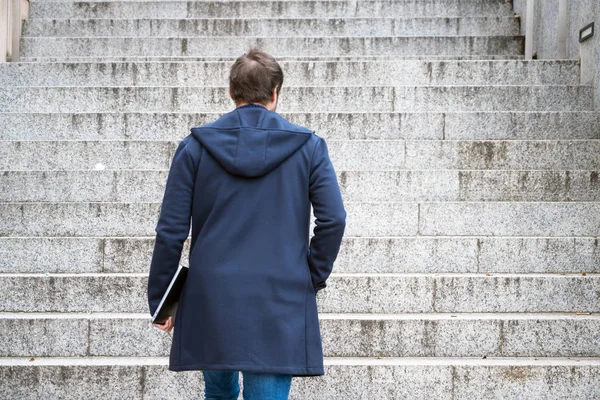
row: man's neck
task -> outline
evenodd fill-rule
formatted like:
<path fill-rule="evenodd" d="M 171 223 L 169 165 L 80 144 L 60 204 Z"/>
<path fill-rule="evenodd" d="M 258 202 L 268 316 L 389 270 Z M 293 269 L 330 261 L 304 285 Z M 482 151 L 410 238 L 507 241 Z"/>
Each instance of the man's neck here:
<path fill-rule="evenodd" d="M 237 108 L 248 105 L 252 104 L 253 105 L 261 106 L 265 108 L 267 107 L 263 104 L 259 103 L 248 103 L 242 102 L 244 103 L 236 103 L 236 108 Z"/>

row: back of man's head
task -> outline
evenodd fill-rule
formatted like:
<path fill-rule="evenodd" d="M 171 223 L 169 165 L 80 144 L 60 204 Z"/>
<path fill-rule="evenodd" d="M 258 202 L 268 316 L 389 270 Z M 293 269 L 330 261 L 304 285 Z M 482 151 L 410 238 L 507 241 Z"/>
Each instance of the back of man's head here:
<path fill-rule="evenodd" d="M 229 83 L 229 88 L 230 94 L 236 104 L 245 103 L 253 103 L 268 104 L 272 99 L 273 92 L 276 88 L 276 93 L 278 98 L 283 81 L 283 72 L 280 66 L 274 58 L 268 54 L 257 49 L 253 48 L 243 55 L 237 58 L 230 70 Z"/>

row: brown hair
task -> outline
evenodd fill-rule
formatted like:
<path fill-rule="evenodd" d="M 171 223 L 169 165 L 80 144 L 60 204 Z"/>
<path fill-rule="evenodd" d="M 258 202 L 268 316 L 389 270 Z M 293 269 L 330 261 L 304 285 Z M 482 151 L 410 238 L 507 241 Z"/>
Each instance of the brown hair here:
<path fill-rule="evenodd" d="M 279 95 L 283 81 L 283 72 L 280 66 L 274 58 L 268 54 L 256 48 L 252 48 L 245 54 L 237 58 L 230 70 L 229 83 L 231 95 L 235 102 L 260 103 L 265 104 L 269 102 L 274 89 L 277 85 L 277 95 Z"/>

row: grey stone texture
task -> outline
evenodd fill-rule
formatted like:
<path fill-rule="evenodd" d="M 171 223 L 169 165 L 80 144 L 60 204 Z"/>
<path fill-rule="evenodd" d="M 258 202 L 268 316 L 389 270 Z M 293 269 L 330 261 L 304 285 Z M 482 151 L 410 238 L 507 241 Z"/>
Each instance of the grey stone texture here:
<path fill-rule="evenodd" d="M 383 273 L 349 274 L 334 273 L 329 277 L 327 289 L 318 294 L 317 301 L 320 311 L 327 313 L 471 313 L 494 312 L 536 313 L 547 312 L 600 312 L 600 294 L 597 290 L 600 280 L 600 275 L 562 274 L 387 274 Z M 0 287 L 5 295 L 0 311 L 13 312 L 128 312 L 149 313 L 145 293 L 147 274 L 16 274 L 0 274 Z"/>
<path fill-rule="evenodd" d="M 600 113 L 589 111 L 554 111 L 538 112 L 534 111 L 416 112 L 382 113 L 361 111 L 340 113 L 312 112 L 281 113 L 295 123 L 310 127 L 327 140 L 422 139 L 481 140 L 514 140 L 565 139 L 564 132 L 568 132 L 568 139 L 600 139 Z M 24 113 L 0 113 L 0 122 L 4 128 L 0 133 L 0 140 L 181 140 L 188 134 L 190 128 L 216 119 L 222 113 L 195 113 L 158 111 L 148 113 L 136 112 L 44 113 L 40 112 Z"/>
<path fill-rule="evenodd" d="M 190 128 L 217 119 L 222 113 L 211 112 L 203 113 L 168 112 L 160 111 L 155 113 L 126 112 L 108 113 L 0 113 L 0 123 L 6 126 L 6 130 L 0 132 L 0 139 L 5 140 L 168 140 L 180 140 L 190 133 Z M 408 135 L 419 137 L 442 137 L 443 113 L 389 113 L 359 112 L 335 113 L 317 112 L 311 113 L 300 112 L 281 114 L 296 123 L 311 127 L 320 135 L 329 140 L 360 139 L 396 139 Z"/>
<path fill-rule="evenodd" d="M 153 235 L 162 203 L 131 203 L 105 202 L 85 203 L 81 202 L 63 203 L 12 203 L 0 203 L 0 214 L 4 217 L 0 222 L 0 236 L 13 236 L 17 237 L 38 236 L 121 236 Z M 409 202 L 384 203 L 380 202 L 346 202 L 345 206 L 348 216 L 348 221 L 345 233 L 349 236 L 383 236 L 416 235 L 418 227 L 418 204 Z"/>
<path fill-rule="evenodd" d="M 361 237 L 345 237 L 334 269 L 335 273 L 543 273 L 600 273 L 600 250 L 598 238 L 588 237 L 513 237 L 464 237 L 400 236 L 391 238 Z M 154 244 L 154 237 L 132 237 L 0 237 L 0 246 L 2 253 L 0 268 L 3 272 L 12 273 L 22 272 L 41 273 L 146 273 Z M 189 239 L 184 243 L 182 262 L 186 261 L 189 256 Z"/>
<path fill-rule="evenodd" d="M 399 60 L 407 60 L 411 61 L 416 60 L 471 61 L 494 60 L 524 60 L 524 54 L 459 54 L 442 55 L 430 54 L 426 55 L 425 54 L 398 54 L 381 56 L 375 55 L 335 55 L 331 56 L 325 55 L 282 55 L 277 57 L 277 60 L 282 62 L 291 61 L 312 61 L 327 62 Z M 179 55 L 174 55 L 166 56 L 162 55 L 124 56 L 110 56 L 104 57 L 99 55 L 91 56 L 72 56 L 67 58 L 60 56 L 24 56 L 20 58 L 20 62 L 63 62 L 71 63 L 82 62 L 86 63 L 109 62 L 113 63 L 132 62 L 178 62 L 182 61 L 189 62 L 219 62 L 226 61 L 232 63 L 240 53 L 236 53 L 236 55 L 225 56 Z"/>
<path fill-rule="evenodd" d="M 110 37 L 106 38 L 82 37 L 74 38 L 64 37 L 24 37 L 21 41 L 23 55 L 29 57 L 60 57 L 67 60 L 71 57 L 93 56 L 102 55 L 113 57 L 148 56 L 237 56 L 249 48 L 256 46 L 276 56 L 296 56 L 300 55 L 319 56 L 372 56 L 417 55 L 421 56 L 434 55 L 484 55 L 523 54 L 524 48 L 523 36 L 506 35 L 504 36 L 402 36 L 336 37 L 332 36 L 314 37 L 265 36 L 261 37 L 227 37 L 221 36 L 211 37 L 209 41 L 202 37 L 132 37 Z"/>
<path fill-rule="evenodd" d="M 147 141 L 117 140 L 115 141 L 65 141 L 7 142 L 0 152 L 0 170 L 41 170 L 45 171 L 64 170 L 98 169 L 121 170 L 141 169 L 146 170 L 167 170 L 179 141 Z M 339 169 L 356 170 L 393 170 L 404 167 L 404 141 L 370 140 L 331 140 L 327 143 L 333 164 Z"/>
<path fill-rule="evenodd" d="M 345 201 L 348 218 L 345 234 L 349 236 L 396 236 L 400 235 L 457 236 L 472 235 L 491 236 L 598 236 L 600 223 L 600 204 L 596 202 L 372 202 Z M 81 202 L 53 203 L 11 203 L 0 203 L 0 236 L 120 236 L 153 235 L 161 204 L 157 203 Z"/>
<path fill-rule="evenodd" d="M 427 235 L 459 235 L 510 236 L 597 236 L 600 232 L 600 203 L 596 202 L 448 202 L 446 203 L 424 203 L 420 205 L 419 233 Z"/>
<path fill-rule="evenodd" d="M 393 170 L 397 166 L 402 166 L 403 143 L 389 142 L 375 146 L 363 143 L 358 146 L 336 146 L 336 142 L 330 141 L 329 146 L 332 158 L 338 158 L 338 180 L 344 200 L 353 202 L 400 201 L 424 202 L 443 201 L 600 201 L 598 170 L 578 170 L 564 166 L 565 170 L 542 171 L 538 170 L 473 170 L 439 169 Z M 48 152 L 49 158 L 24 165 L 15 156 L 15 163 L 7 163 L 6 169 L 0 175 L 0 185 L 6 188 L 4 192 L 0 192 L 0 202 L 161 202 L 169 170 L 129 170 L 119 162 L 126 159 L 113 157 L 129 153 L 118 147 L 113 154 L 108 151 L 116 147 L 110 145 L 105 148 L 98 146 L 89 146 L 80 152 L 65 152 L 66 156 L 57 160 L 68 164 L 48 166 L 46 162 L 52 159 L 56 153 Z M 368 159 L 360 157 L 360 148 L 378 155 L 382 159 L 376 157 Z M 344 156 L 339 154 L 358 156 L 349 163 L 344 163 Z M 30 143 L 31 154 L 44 152 L 34 150 L 38 143 Z M 582 151 L 582 156 L 594 150 L 594 145 Z M 167 165 L 169 161 L 165 158 L 153 161 Z M 135 157 L 136 161 L 142 166 L 145 157 Z M 80 149 L 84 146 L 74 146 L 70 150 Z M 162 166 L 150 164 L 149 168 Z M 101 165 L 104 169 L 93 169 Z M 94 148 L 102 151 L 93 152 Z"/>
<path fill-rule="evenodd" d="M 600 356 L 600 343 L 596 339 L 600 321 L 597 316 L 565 314 L 527 314 L 525 318 L 517 314 L 469 314 L 461 315 L 433 314 L 423 315 L 397 314 L 393 315 L 361 314 L 356 318 L 340 314 L 321 314 L 320 324 L 322 329 L 323 349 L 326 357 L 558 357 L 566 356 L 593 357 Z M 0 351 L 0 357 L 24 357 L 28 356 L 53 357 L 165 357 L 169 355 L 171 342 L 169 337 L 153 327 L 144 314 L 75 314 L 64 317 L 56 313 L 40 314 L 0 313 L 0 337 L 5 345 Z M 30 333 L 26 336 L 22 335 L 23 330 Z"/>
<path fill-rule="evenodd" d="M 214 19 L 206 18 L 164 19 L 149 18 L 96 20 L 90 19 L 34 19 L 26 20 L 23 25 L 23 35 L 29 37 L 101 37 L 106 36 L 141 37 L 195 37 L 218 36 L 275 36 L 284 33 L 288 36 L 387 36 L 419 35 L 436 36 L 503 35 L 519 35 L 519 20 L 513 17 L 486 16 L 488 17 L 438 17 L 364 18 L 280 18 L 274 19 L 254 18 L 228 18 Z"/>
<path fill-rule="evenodd" d="M 562 170 L 566 169 L 581 170 L 592 170 L 600 168 L 600 141 L 596 140 L 528 140 L 486 141 L 424 140 L 406 141 L 406 169 L 459 169 L 474 170 L 491 169 L 514 170 Z"/>
<path fill-rule="evenodd" d="M 425 4 L 412 0 L 391 1 L 387 0 L 363 1 L 331 0 L 317 1 L 295 0 L 271 1 L 252 0 L 230 1 L 162 1 L 158 2 L 146 1 L 94 1 L 78 2 L 54 0 L 34 0 L 31 5 L 30 18 L 121 18 L 134 15 L 138 18 L 253 18 L 334 17 L 343 18 L 385 16 L 425 17 L 442 16 L 511 16 L 511 4 L 494 0 L 437 0 L 429 1 Z"/>
<path fill-rule="evenodd" d="M 22 62 L 0 64 L 0 369 L 1 399 L 198 399 L 204 387 L 200 371 L 175 374 L 167 372 L 171 336 L 151 326 L 146 297 L 146 282 L 163 191 L 175 147 L 194 127 L 213 120 L 234 107 L 225 90 L 231 61 L 255 44 L 276 55 L 286 73 L 278 112 L 326 138 L 348 214 L 346 233 L 326 289 L 317 295 L 325 356 L 326 376 L 292 381 L 291 400 L 490 399 L 600 399 L 600 249 L 600 119 L 587 58 L 524 60 L 524 37 L 518 33 L 523 16 L 515 15 L 510 0 L 306 0 L 86 1 L 32 0 L 22 42 Z M 189 257 L 189 239 L 184 242 L 182 263 Z"/>
<path fill-rule="evenodd" d="M 596 30 L 600 19 L 600 3 L 595 0 L 573 0 L 565 2 L 565 54 L 568 59 L 580 59 L 581 65 L 581 82 L 585 84 L 593 84 L 595 88 L 595 104 L 596 110 L 600 110 L 600 35 L 596 34 L 583 42 L 579 42 L 579 30 L 595 21 Z M 534 10 L 533 39 L 532 37 L 533 51 L 537 58 L 545 60 L 558 58 L 558 39 L 559 13 L 558 0 L 547 0 L 538 2 Z M 521 22 L 521 32 L 525 32 L 526 4 L 526 0 L 513 0 L 513 7 L 516 12 L 522 15 Z"/>
<path fill-rule="evenodd" d="M 364 104 L 369 104 L 372 112 L 422 111 L 522 111 L 526 110 L 549 111 L 592 111 L 591 86 L 554 86 L 399 86 L 395 87 L 383 86 L 332 87 L 316 86 L 287 88 L 278 108 L 283 112 L 307 111 L 312 112 L 355 112 L 364 111 Z M 203 112 L 225 112 L 234 105 L 224 87 L 16 87 L 0 88 L 0 104 L 6 112 L 160 112 L 166 111 Z M 321 101 L 314 102 L 315 97 Z"/>
<path fill-rule="evenodd" d="M 531 238 L 482 238 L 479 247 L 479 252 L 480 271 L 501 272 L 529 272 L 534 273 L 557 272 L 579 272 L 583 273 L 587 271 L 600 272 L 600 250 L 598 236 L 594 237 L 573 237 L 553 238 L 549 237 Z"/>
<path fill-rule="evenodd" d="M 576 170 L 598 171 L 600 164 L 600 142 L 594 139 L 588 140 L 517 140 L 495 141 L 415 140 L 328 140 L 328 146 L 334 166 L 339 170 L 358 171 L 385 171 L 402 169 L 420 171 L 425 170 L 517 170 L 522 174 L 531 169 L 534 174 L 546 170 L 547 179 L 557 181 L 548 174 L 553 171 Z M 6 141 L 0 152 L 0 169 L 6 171 L 32 170 L 55 171 L 86 170 L 168 170 L 178 141 L 125 140 L 99 141 L 47 141 Z M 534 180 L 535 176 L 518 176 L 521 181 Z M 465 171 L 462 177 L 465 182 L 470 178 L 469 173 Z M 589 185 L 598 184 L 591 176 Z"/>
<path fill-rule="evenodd" d="M 525 394 L 532 398 L 553 400 L 564 399 L 589 400 L 597 395 L 596 378 L 600 368 L 597 362 L 584 359 L 575 359 L 567 361 L 552 359 L 547 362 L 529 359 L 520 360 L 508 359 L 517 365 L 511 365 L 500 359 L 434 359 L 429 362 L 418 359 L 365 360 L 351 359 L 348 363 L 334 357 L 325 361 L 325 375 L 321 377 L 293 380 L 289 400 L 328 400 L 336 397 L 369 400 L 388 400 L 392 398 L 450 400 L 459 392 L 461 399 L 472 400 L 487 398 L 501 399 L 505 396 L 516 398 Z M 178 399 L 196 399 L 203 388 L 202 374 L 198 371 L 174 374 L 166 371 L 165 362 L 155 358 L 128 358 L 117 364 L 109 358 L 87 359 L 63 365 L 40 357 L 32 361 L 21 359 L 0 364 L 0 381 L 10 379 L 21 383 L 7 388 L 6 393 L 13 398 L 34 399 L 49 395 L 65 399 L 80 399 L 94 393 L 101 393 L 105 399 L 163 399 L 166 386 L 169 390 L 170 395 Z"/>
<path fill-rule="evenodd" d="M 576 85 L 579 79 L 579 63 L 574 60 L 541 61 L 533 60 L 381 60 L 357 59 L 341 61 L 284 61 L 280 62 L 284 75 L 285 87 L 322 85 L 327 86 L 383 85 L 387 86 L 418 85 Z M 41 63 L 12 63 L 0 64 L 0 85 L 5 86 L 89 86 L 91 81 L 96 86 L 177 86 L 185 87 L 226 85 L 231 62 L 217 61 L 194 62 L 184 61 L 167 62 L 73 62 Z"/>

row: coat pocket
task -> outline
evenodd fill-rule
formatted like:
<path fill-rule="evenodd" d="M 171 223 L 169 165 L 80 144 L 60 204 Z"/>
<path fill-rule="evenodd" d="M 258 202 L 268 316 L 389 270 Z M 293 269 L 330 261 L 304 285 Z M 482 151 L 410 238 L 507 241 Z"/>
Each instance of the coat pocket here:
<path fill-rule="evenodd" d="M 307 261 L 305 265 L 305 270 L 307 273 L 307 278 L 308 282 L 309 290 L 310 291 L 315 294 L 317 293 L 317 291 L 314 287 L 312 280 L 312 277 L 309 266 Z"/>

